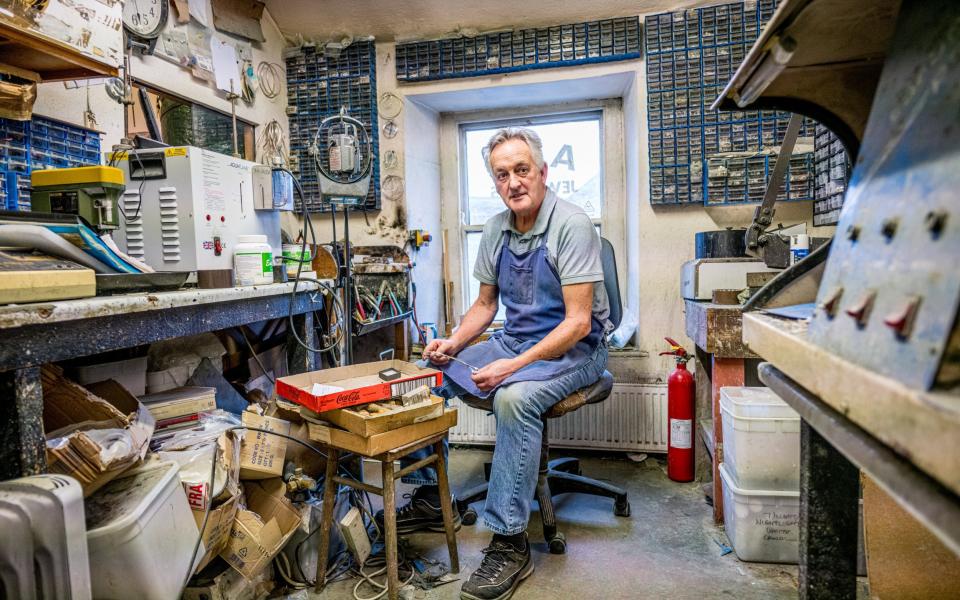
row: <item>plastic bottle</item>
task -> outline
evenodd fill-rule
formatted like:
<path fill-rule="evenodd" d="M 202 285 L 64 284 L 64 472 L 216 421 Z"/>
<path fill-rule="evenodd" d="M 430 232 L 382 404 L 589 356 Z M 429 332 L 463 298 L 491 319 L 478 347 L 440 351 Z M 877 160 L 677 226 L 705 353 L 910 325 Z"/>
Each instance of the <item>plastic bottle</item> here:
<path fill-rule="evenodd" d="M 798 262 L 804 258 L 809 254 L 809 236 L 806 234 L 798 234 L 791 237 L 791 264 Z"/>
<path fill-rule="evenodd" d="M 273 260 L 272 249 L 267 240 L 267 235 L 240 235 L 234 253 L 234 283 L 238 286 L 264 285 L 273 283 Z"/>

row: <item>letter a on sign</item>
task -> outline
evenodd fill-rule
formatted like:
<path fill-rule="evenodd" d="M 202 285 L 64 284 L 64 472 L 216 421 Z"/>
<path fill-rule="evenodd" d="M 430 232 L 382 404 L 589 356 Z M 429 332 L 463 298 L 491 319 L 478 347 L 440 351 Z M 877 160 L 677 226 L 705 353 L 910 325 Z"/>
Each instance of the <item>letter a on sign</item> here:
<path fill-rule="evenodd" d="M 572 146 L 568 144 L 564 144 L 560 149 L 550 165 L 551 168 L 556 167 L 558 165 L 566 165 L 570 171 L 575 171 Z"/>

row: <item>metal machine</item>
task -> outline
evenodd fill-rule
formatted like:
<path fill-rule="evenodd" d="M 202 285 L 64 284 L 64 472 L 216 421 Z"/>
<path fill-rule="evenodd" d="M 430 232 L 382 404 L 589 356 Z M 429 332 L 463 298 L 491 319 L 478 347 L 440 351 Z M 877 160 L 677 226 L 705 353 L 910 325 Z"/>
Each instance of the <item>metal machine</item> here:
<path fill-rule="evenodd" d="M 108 231 L 118 228 L 119 216 L 117 205 L 118 199 L 124 190 L 124 172 L 118 168 L 107 166 L 88 166 L 88 167 L 36 170 L 31 173 L 31 204 L 34 211 L 51 213 L 76 215 L 83 218 L 95 228 L 101 231 Z"/>
<path fill-rule="evenodd" d="M 743 289 L 748 287 L 747 280 L 748 273 L 755 273 L 775 271 L 775 269 L 764 264 L 762 260 L 754 258 L 744 258 L 710 258 L 696 259 L 685 262 L 681 269 L 681 294 L 683 298 L 693 300 L 710 300 L 715 289 Z"/>
<path fill-rule="evenodd" d="M 309 150 L 317 166 L 321 200 L 329 202 L 332 208 L 341 207 L 344 212 L 344 235 L 343 254 L 339 264 L 338 286 L 343 290 L 345 313 L 350 316 L 354 305 L 353 290 L 354 286 L 351 268 L 349 224 L 349 208 L 362 206 L 368 192 L 372 173 L 373 150 L 369 133 L 362 122 L 349 116 L 344 106 L 339 114 L 325 118 L 319 125 Z M 352 319 L 348 316 L 345 320 L 344 336 L 346 341 L 343 364 L 348 365 L 353 362 L 352 339 Z"/>
<path fill-rule="evenodd" d="M 115 233 L 115 240 L 124 252 L 160 271 L 226 270 L 233 267 L 233 250 L 239 235 L 264 234 L 277 257 L 281 254 L 280 223 L 279 210 L 291 208 L 285 194 L 281 195 L 279 205 L 274 198 L 272 169 L 259 164 L 194 147 L 170 147 L 146 150 L 136 150 L 107 157 L 117 164 L 129 183 L 120 201 L 119 229 Z"/>

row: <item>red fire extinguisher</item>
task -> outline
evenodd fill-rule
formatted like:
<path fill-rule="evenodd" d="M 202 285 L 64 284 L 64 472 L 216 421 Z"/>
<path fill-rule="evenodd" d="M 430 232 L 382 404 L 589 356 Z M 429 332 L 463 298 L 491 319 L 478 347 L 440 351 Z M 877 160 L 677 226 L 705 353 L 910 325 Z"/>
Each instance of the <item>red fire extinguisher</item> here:
<path fill-rule="evenodd" d="M 694 480 L 694 458 L 693 439 L 694 397 L 695 391 L 693 375 L 686 369 L 686 363 L 691 357 L 686 350 L 674 340 L 668 337 L 664 339 L 671 345 L 671 351 L 659 354 L 676 356 L 676 369 L 668 376 L 668 419 L 669 423 L 668 436 L 667 472 L 669 479 L 679 482 L 688 482 Z"/>

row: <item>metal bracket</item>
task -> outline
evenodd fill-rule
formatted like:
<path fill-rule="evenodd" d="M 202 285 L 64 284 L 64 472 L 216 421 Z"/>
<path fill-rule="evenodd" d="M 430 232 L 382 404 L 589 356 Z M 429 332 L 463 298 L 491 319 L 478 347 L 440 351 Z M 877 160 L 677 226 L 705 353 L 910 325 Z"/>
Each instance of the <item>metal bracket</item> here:
<path fill-rule="evenodd" d="M 752 223 L 746 234 L 746 251 L 750 256 L 765 257 L 766 251 L 765 246 L 774 244 L 782 240 L 778 233 L 766 234 L 767 228 L 772 224 L 775 213 L 775 203 L 785 177 L 802 122 L 803 116 L 794 112 L 790 118 L 773 171 L 770 176 L 763 200 L 756 209 Z"/>

